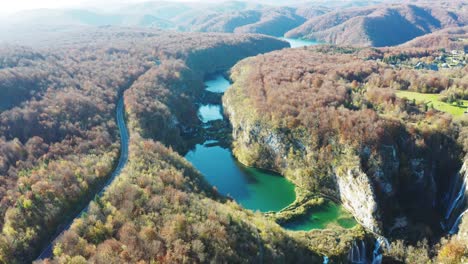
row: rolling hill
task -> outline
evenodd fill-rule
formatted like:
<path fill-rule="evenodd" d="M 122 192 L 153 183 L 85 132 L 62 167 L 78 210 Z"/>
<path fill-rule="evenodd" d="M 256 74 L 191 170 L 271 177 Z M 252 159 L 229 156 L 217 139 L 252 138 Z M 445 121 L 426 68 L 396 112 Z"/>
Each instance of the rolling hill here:
<path fill-rule="evenodd" d="M 295 9 L 286 7 L 281 7 L 277 8 L 268 8 L 256 10 L 250 10 L 230 12 L 226 13 L 220 12 L 216 13 L 208 12 L 206 14 L 199 16 L 187 21 L 180 26 L 181 29 L 189 31 L 214 32 L 258 33 L 276 36 L 283 36 L 285 32 L 301 25 L 301 24 L 307 20 L 295 13 Z"/>
<path fill-rule="evenodd" d="M 468 50 L 468 26 L 462 27 L 450 28 L 442 30 L 416 38 L 408 42 L 401 45 L 405 47 L 430 48 L 443 48 L 451 50 Z"/>
<path fill-rule="evenodd" d="M 286 33 L 286 37 L 297 38 L 314 39 L 329 43 L 349 45 L 372 46 L 391 46 L 400 44 L 415 38 L 444 28 L 462 26 L 466 25 L 468 21 L 467 13 L 463 11 L 466 6 L 457 9 L 448 7 L 441 4 L 430 5 L 418 5 L 408 4 L 388 5 L 386 4 L 361 8 L 353 8 L 331 12 L 318 17 L 310 19 L 305 23 L 297 28 Z"/>

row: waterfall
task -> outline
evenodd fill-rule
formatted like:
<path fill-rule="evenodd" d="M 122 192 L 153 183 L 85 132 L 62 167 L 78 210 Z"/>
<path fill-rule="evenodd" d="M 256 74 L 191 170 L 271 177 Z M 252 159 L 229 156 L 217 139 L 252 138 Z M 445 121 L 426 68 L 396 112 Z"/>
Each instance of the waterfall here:
<path fill-rule="evenodd" d="M 466 194 L 468 191 L 467 180 L 468 182 L 468 175 L 466 165 L 466 163 L 464 163 L 462 168 L 458 174 L 454 177 L 453 181 L 451 181 L 449 193 L 443 201 L 447 203 L 447 209 L 445 212 L 445 222 L 441 223 L 443 228 L 449 231 L 449 234 L 455 234 L 458 230 L 458 226 L 460 223 L 463 216 L 467 211 L 466 204 L 467 203 Z"/>
<path fill-rule="evenodd" d="M 387 239 L 383 237 L 377 237 L 372 254 L 372 258 L 370 260 L 367 258 L 366 245 L 364 241 L 360 241 L 359 242 L 354 241 L 350 250 L 348 254 L 348 259 L 349 263 L 354 264 L 381 264 L 383 258 L 382 247 L 389 248 L 389 243 Z"/>
<path fill-rule="evenodd" d="M 329 259 L 328 256 L 324 256 L 323 259 L 323 264 L 328 264 L 329 263 Z"/>
<path fill-rule="evenodd" d="M 371 264 L 381 264 L 382 262 L 383 257 L 382 250 L 382 245 L 384 245 L 387 250 L 390 246 L 390 245 L 387 239 L 383 237 L 378 237 L 376 240 L 373 252 L 373 256 L 372 259 Z"/>
<path fill-rule="evenodd" d="M 458 227 L 460 223 L 462 218 L 463 218 L 464 214 L 468 212 L 468 209 L 466 210 L 459 216 L 450 230 L 449 233 L 450 234 L 452 235 L 458 232 Z"/>
<path fill-rule="evenodd" d="M 449 219 L 453 212 L 458 206 L 461 203 L 459 202 L 463 202 L 465 198 L 466 188 L 466 177 L 465 177 L 461 186 L 460 187 L 459 191 L 457 193 L 457 197 L 456 195 L 455 199 L 452 199 L 450 206 L 446 213 L 445 218 L 447 220 Z"/>
<path fill-rule="evenodd" d="M 364 241 L 360 241 L 359 245 L 356 241 L 353 241 L 353 243 L 351 249 L 348 254 L 348 259 L 350 263 L 355 264 L 367 264 L 366 253 L 365 243 Z"/>

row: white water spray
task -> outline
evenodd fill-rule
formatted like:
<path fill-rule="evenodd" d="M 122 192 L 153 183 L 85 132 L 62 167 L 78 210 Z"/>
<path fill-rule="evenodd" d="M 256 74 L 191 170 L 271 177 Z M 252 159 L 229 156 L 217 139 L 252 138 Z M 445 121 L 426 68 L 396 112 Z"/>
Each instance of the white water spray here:
<path fill-rule="evenodd" d="M 456 197 L 451 203 L 451 204 L 449 208 L 446 213 L 445 218 L 447 220 L 449 219 L 455 209 L 458 208 L 459 204 L 463 202 L 465 200 L 466 186 L 466 177 L 465 177 Z"/>
<path fill-rule="evenodd" d="M 458 232 L 458 227 L 463 217 L 468 211 L 468 209 L 464 211 L 457 219 L 449 232 L 449 234 L 453 235 L 454 234 Z"/>
<path fill-rule="evenodd" d="M 460 171 L 452 182 L 447 202 L 449 206 L 445 214 L 445 223 L 441 223 L 443 228 L 448 231 L 448 233 L 453 235 L 458 231 L 458 227 L 463 217 L 468 210 L 467 205 L 466 193 L 468 192 L 468 177 L 467 168 L 465 163 Z M 463 176 L 463 179 L 460 178 Z"/>
<path fill-rule="evenodd" d="M 367 257 L 366 250 L 366 245 L 364 241 L 360 241 L 359 242 L 354 241 L 350 250 L 348 254 L 348 261 L 352 264 L 381 264 L 383 258 L 382 249 L 391 247 L 387 239 L 383 237 L 378 237 L 375 243 L 373 253 L 372 251 L 372 256 L 369 260 Z"/>

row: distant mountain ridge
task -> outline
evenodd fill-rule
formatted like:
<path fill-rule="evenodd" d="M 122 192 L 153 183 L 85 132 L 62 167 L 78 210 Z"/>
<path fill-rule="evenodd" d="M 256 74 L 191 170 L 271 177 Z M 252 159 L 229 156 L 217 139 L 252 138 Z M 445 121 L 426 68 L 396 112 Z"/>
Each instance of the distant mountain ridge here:
<path fill-rule="evenodd" d="M 381 5 L 362 8 L 354 8 L 332 12 L 309 20 L 302 25 L 286 33 L 286 37 L 297 38 L 313 39 L 335 44 L 367 46 L 391 46 L 400 44 L 420 36 L 442 29 L 450 27 L 457 27 L 466 25 L 468 21 L 468 14 L 462 10 L 448 10 L 443 7 L 435 5 L 430 6 L 407 4 L 400 4 L 398 5 Z"/>
<path fill-rule="evenodd" d="M 25 27 L 41 25 L 54 26 L 100 26 L 153 27 L 180 31 L 201 32 L 256 33 L 280 37 L 309 39 L 332 44 L 381 47 L 399 45 L 418 37 L 448 28 L 462 27 L 468 25 L 468 4 L 463 1 L 405 0 L 398 2 L 387 0 L 330 1 L 318 0 L 313 2 L 303 1 L 269 1 L 251 2 L 235 1 L 202 3 L 188 2 L 171 2 L 165 1 L 145 2 L 104 10 L 70 9 L 60 10 L 46 9 L 25 11 L 1 22 L 6 31 L 14 31 L 19 27 Z"/>
<path fill-rule="evenodd" d="M 288 31 L 299 26 L 306 21 L 306 19 L 296 14 L 294 8 L 281 7 L 283 8 L 266 8 L 259 10 L 249 10 L 224 13 L 210 13 L 188 20 L 178 28 L 188 31 L 215 32 L 244 33 L 258 33 L 276 36 L 282 36 Z"/>

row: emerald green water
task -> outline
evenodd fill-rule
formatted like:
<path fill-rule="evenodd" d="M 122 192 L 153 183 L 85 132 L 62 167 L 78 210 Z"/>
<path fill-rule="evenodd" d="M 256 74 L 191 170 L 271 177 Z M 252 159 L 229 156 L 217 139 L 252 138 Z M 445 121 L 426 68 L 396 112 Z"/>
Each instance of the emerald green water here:
<path fill-rule="evenodd" d="M 244 207 L 251 210 L 264 212 L 279 211 L 293 203 L 296 199 L 295 186 L 285 178 L 274 173 L 244 166 L 235 160 L 230 149 L 219 146 L 216 141 L 211 140 L 196 146 L 184 157 L 189 161 L 201 172 L 209 183 L 215 187 L 222 194 L 231 197 Z M 300 216 L 285 224 L 284 227 L 293 230 L 300 230 L 323 229 L 335 226 L 350 228 L 356 225 L 355 219 L 340 206 L 331 202 L 327 202 L 322 205 L 309 211 L 306 215 Z M 210 126 L 209 121 L 223 119 L 221 105 L 201 105 L 198 114 L 200 119 L 206 126 Z M 223 93 L 229 88 L 230 84 L 222 75 L 218 75 L 205 82 L 207 91 L 217 93 Z"/>
<path fill-rule="evenodd" d="M 230 150 L 217 146 L 212 146 L 217 142 L 209 141 L 202 145 L 198 145 L 186 155 L 186 159 L 191 162 L 220 193 L 231 197 L 244 207 L 248 209 L 264 212 L 281 210 L 290 204 L 295 201 L 295 188 L 293 184 L 279 175 L 261 170 L 244 166 L 236 161 Z"/>
<path fill-rule="evenodd" d="M 244 166 L 236 161 L 232 154 L 231 150 L 216 145 L 216 141 L 208 141 L 203 144 L 199 144 L 185 156 L 204 176 L 210 184 L 216 187 L 220 193 L 231 197 L 244 207 L 248 209 L 262 211 L 260 212 L 278 211 L 293 203 L 295 199 L 295 186 L 283 177 L 274 173 Z M 201 105 L 198 113 L 200 120 L 204 123 L 216 120 L 223 119 L 221 112 L 221 105 Z M 225 79 L 223 75 L 218 74 L 205 82 L 207 92 L 223 93 L 228 89 L 230 85 L 229 81 Z"/>
<path fill-rule="evenodd" d="M 344 210 L 342 206 L 330 201 L 328 201 L 321 205 L 313 208 L 308 211 L 307 214 L 298 217 L 282 225 L 284 228 L 295 231 L 307 231 L 315 229 L 323 229 L 336 227 L 340 227 L 348 229 L 353 227 L 357 225 L 357 223 L 351 214 Z"/>

